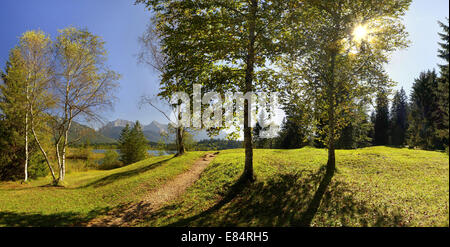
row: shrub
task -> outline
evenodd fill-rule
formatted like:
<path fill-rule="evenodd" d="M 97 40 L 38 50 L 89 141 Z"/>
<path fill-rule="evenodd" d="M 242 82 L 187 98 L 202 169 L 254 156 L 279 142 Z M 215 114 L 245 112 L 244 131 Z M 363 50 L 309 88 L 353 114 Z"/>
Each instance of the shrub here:
<path fill-rule="evenodd" d="M 122 166 L 122 162 L 119 160 L 120 156 L 116 151 L 112 150 L 109 150 L 105 152 L 105 155 L 101 162 L 101 164 L 100 168 L 103 169 L 112 169 L 117 168 Z"/>
<path fill-rule="evenodd" d="M 67 159 L 80 159 L 87 160 L 90 158 L 91 154 L 91 149 L 89 148 L 84 147 L 80 148 L 68 149 L 68 153 L 66 156 Z"/>
<path fill-rule="evenodd" d="M 29 178 L 31 179 L 35 179 L 39 177 L 45 177 L 49 172 L 48 167 L 46 163 L 44 158 L 40 154 L 36 153 L 32 155 L 31 156 L 29 161 L 28 174 Z"/>

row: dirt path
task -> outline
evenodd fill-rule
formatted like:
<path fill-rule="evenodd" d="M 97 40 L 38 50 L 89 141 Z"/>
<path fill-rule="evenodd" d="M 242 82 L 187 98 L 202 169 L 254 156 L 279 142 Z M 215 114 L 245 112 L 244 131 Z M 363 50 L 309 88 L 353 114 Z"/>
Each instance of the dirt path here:
<path fill-rule="evenodd" d="M 96 226 L 100 227 L 111 226 L 133 226 L 151 212 L 157 210 L 168 202 L 173 200 L 182 195 L 188 187 L 192 185 L 199 177 L 203 171 L 215 157 L 219 152 L 212 154 L 207 154 L 195 162 L 189 171 L 180 174 L 160 187 L 146 195 L 143 200 L 137 203 L 130 203 L 119 207 L 109 212 L 107 215 L 96 218 L 87 223 L 86 226 Z"/>

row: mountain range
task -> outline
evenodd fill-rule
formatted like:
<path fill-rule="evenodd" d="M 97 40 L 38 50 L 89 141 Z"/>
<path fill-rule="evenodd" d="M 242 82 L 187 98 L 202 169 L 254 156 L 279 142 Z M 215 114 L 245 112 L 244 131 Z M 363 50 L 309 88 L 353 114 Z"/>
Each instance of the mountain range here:
<path fill-rule="evenodd" d="M 123 128 L 128 124 L 133 127 L 134 122 L 128 120 L 118 119 L 106 124 L 97 131 L 85 125 L 78 123 L 74 122 L 70 133 L 71 139 L 79 143 L 84 143 L 88 140 L 91 144 L 102 143 L 113 143 L 117 141 Z M 168 133 L 168 124 L 159 123 L 158 121 L 152 121 L 150 124 L 142 126 L 143 131 L 144 135 L 149 141 L 154 142 L 158 142 L 161 138 L 161 133 Z M 211 139 L 207 134 L 206 130 L 202 130 L 198 131 L 190 131 L 195 141 L 198 141 L 207 139 Z M 221 131 L 219 135 L 214 137 L 213 139 L 225 139 L 226 133 Z M 170 134 L 168 141 L 173 142 L 175 138 L 174 134 Z"/>

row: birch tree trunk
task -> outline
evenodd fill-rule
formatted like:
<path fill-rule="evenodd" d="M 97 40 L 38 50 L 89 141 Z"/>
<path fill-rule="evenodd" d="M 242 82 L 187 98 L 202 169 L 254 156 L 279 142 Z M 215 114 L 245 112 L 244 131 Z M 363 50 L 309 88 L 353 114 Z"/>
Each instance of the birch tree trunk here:
<path fill-rule="evenodd" d="M 65 164 L 66 156 L 66 150 L 68 143 L 68 134 L 71 126 L 71 122 L 69 119 L 69 122 L 65 131 L 64 136 L 64 140 L 62 149 L 61 162 L 61 166 L 60 168 L 61 172 L 60 181 L 63 181 L 65 177 L 66 168 Z"/>
<path fill-rule="evenodd" d="M 61 181 L 62 173 L 62 168 L 61 170 L 62 164 L 60 152 L 59 150 L 61 141 L 61 137 L 59 137 L 59 138 L 55 145 L 55 150 L 57 158 L 57 162 L 59 171 L 58 182 Z"/>
<path fill-rule="evenodd" d="M 25 116 L 25 153 L 24 172 L 24 182 L 27 182 L 28 178 L 28 161 L 29 157 L 28 142 L 28 115 L 31 108 L 30 106 L 29 93 L 29 88 L 28 84 L 29 82 L 27 80 L 26 91 L 26 98 L 27 104 Z"/>
<path fill-rule="evenodd" d="M 29 157 L 28 142 L 28 111 L 25 115 L 25 155 L 24 172 L 24 181 L 25 183 L 28 179 L 28 161 Z"/>
<path fill-rule="evenodd" d="M 57 181 L 54 171 L 50 163 L 49 157 L 48 156 L 41 144 L 35 130 L 34 123 L 34 121 L 32 113 L 32 106 L 30 106 L 30 113 L 31 127 L 34 138 L 39 148 L 45 159 L 51 173 L 53 180 L 54 183 L 58 182 Z"/>

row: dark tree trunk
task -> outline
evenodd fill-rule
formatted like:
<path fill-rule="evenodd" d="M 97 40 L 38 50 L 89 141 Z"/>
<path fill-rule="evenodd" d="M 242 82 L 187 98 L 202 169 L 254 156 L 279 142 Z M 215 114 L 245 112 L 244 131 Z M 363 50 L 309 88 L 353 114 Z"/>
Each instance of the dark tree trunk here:
<path fill-rule="evenodd" d="M 330 78 L 330 82 L 328 93 L 328 100 L 329 106 L 328 111 L 329 125 L 328 136 L 329 134 L 328 145 L 328 154 L 327 171 L 327 175 L 332 176 L 334 173 L 336 165 L 335 162 L 335 131 L 336 126 L 335 113 L 335 77 L 334 73 L 335 67 L 336 54 L 337 53 L 333 52 L 331 60 Z"/>
<path fill-rule="evenodd" d="M 256 16 L 258 1 L 256 0 L 252 0 L 251 9 L 251 15 L 249 21 L 249 39 L 247 59 L 246 64 L 245 85 L 244 89 L 244 93 L 252 92 L 253 77 L 255 57 L 255 51 L 254 47 L 255 43 L 255 34 Z M 252 136 L 251 121 L 251 117 L 249 109 L 250 102 L 246 100 L 244 103 L 244 136 L 245 158 L 245 164 L 243 178 L 249 181 L 254 181 L 253 164 L 253 149 Z"/>
<path fill-rule="evenodd" d="M 176 138 L 177 146 L 177 151 L 176 156 L 180 156 L 184 154 L 185 152 L 185 150 L 183 138 L 183 127 L 178 127 L 176 130 L 177 134 Z"/>
<path fill-rule="evenodd" d="M 330 146 L 328 149 L 328 155 L 327 170 L 327 174 L 331 175 L 331 177 L 334 173 L 336 167 L 335 160 L 335 149 L 333 144 L 331 148 Z"/>

